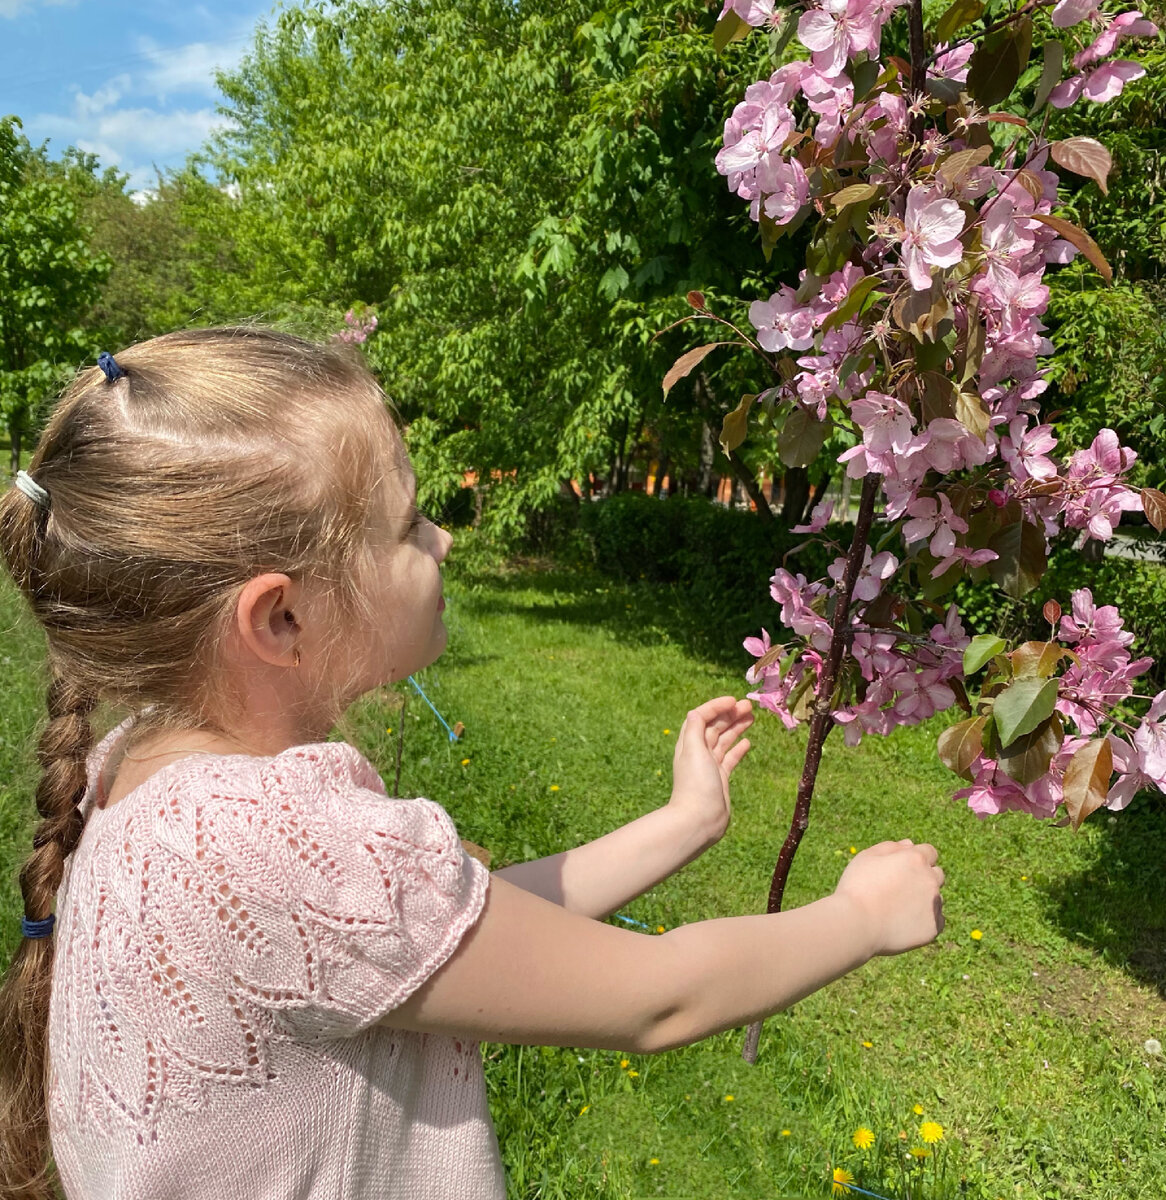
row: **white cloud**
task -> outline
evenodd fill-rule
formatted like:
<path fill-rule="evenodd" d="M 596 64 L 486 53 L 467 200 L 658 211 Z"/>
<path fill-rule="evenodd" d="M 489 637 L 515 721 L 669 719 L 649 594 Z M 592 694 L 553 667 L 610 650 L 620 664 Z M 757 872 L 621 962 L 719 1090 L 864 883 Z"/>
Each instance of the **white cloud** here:
<path fill-rule="evenodd" d="M 196 42 L 173 48 L 162 48 L 148 38 L 139 38 L 138 47 L 149 63 L 139 79 L 143 91 L 162 99 L 177 93 L 217 94 L 215 75 L 216 70 L 230 70 L 237 65 L 253 41 L 253 28 L 249 26 L 244 31 L 220 42 Z"/>
<path fill-rule="evenodd" d="M 87 95 L 78 88 L 74 89 L 74 108 L 78 117 L 83 119 L 97 114 L 113 106 L 129 91 L 131 84 L 131 77 L 124 73 L 111 80 L 104 86 L 91 95 Z"/>

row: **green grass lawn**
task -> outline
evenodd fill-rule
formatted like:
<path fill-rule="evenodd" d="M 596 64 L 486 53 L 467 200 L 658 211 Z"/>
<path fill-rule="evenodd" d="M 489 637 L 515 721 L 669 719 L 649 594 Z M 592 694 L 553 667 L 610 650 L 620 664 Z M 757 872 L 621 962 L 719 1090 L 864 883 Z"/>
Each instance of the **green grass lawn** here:
<path fill-rule="evenodd" d="M 829 741 L 809 829 L 791 874 L 787 907 L 829 892 L 854 848 L 905 835 L 937 844 L 947 876 L 947 928 L 935 946 L 875 963 L 766 1023 L 756 1067 L 742 1062 L 740 1030 L 654 1057 L 584 1050 L 486 1047 L 491 1101 L 514 1198 L 737 1197 L 755 1200 L 829 1195 L 833 1167 L 886 1197 L 1119 1198 L 1166 1195 L 1166 1062 L 1144 1052 L 1146 1039 L 1166 1040 L 1166 806 L 1142 799 L 1113 823 L 1099 813 L 1078 834 L 1018 815 L 981 821 L 949 797 L 955 781 L 934 759 L 935 725 L 848 749 Z M 450 649 L 420 680 L 446 720 L 466 725 L 456 745 L 417 696 L 368 698 L 353 708 L 346 731 L 392 784 L 402 728 L 401 791 L 441 801 L 466 837 L 490 849 L 496 865 L 557 851 L 600 834 L 667 800 L 673 739 L 687 709 L 717 693 L 744 694 L 745 653 L 736 666 L 695 657 L 675 635 L 682 597 L 562 570 L 472 571 L 454 562 L 447 585 Z M 772 863 L 789 821 L 804 739 L 760 713 L 752 752 L 734 777 L 734 819 L 725 839 L 696 863 L 627 907 L 625 915 L 652 928 L 762 909 Z M 26 850 L 35 769 L 31 738 L 42 708 L 38 641 L 20 622 L 10 592 L 0 591 L 1 656 L 6 676 L 0 768 L 0 867 L 4 869 L 0 954 L 11 952 L 19 914 L 12 872 Z M 945 1136 L 928 1158 L 911 1158 L 923 1120 L 941 1123 Z M 862 1153 L 851 1142 L 860 1125 L 874 1131 L 875 1146 Z"/>

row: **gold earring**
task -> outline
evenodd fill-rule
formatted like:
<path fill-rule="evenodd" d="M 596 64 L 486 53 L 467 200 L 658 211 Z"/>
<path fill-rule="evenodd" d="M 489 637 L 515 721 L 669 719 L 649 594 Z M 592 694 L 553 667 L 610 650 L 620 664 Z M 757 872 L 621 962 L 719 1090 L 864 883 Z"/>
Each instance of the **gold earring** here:
<path fill-rule="evenodd" d="M 293 650 L 293 665 L 296 669 L 300 666 L 301 660 L 301 653 L 299 647 L 295 647 Z"/>

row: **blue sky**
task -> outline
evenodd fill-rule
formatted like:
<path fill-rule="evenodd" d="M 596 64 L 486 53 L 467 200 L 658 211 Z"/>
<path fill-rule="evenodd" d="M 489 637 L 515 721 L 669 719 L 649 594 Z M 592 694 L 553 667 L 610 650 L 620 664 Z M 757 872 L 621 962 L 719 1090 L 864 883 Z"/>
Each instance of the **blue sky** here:
<path fill-rule="evenodd" d="M 47 139 L 54 158 L 71 144 L 98 155 L 103 165 L 112 165 L 129 174 L 133 188 L 148 189 L 155 178 L 154 168 L 178 167 L 222 120 L 215 108 L 221 98 L 214 84 L 214 69 L 234 66 L 249 47 L 257 24 L 272 13 L 274 0 L 193 0 L 189 3 L 157 0 L 0 0 L 0 30 L 7 64 L 0 80 L 0 114 L 15 113 L 23 122 L 25 133 L 36 145 Z"/>

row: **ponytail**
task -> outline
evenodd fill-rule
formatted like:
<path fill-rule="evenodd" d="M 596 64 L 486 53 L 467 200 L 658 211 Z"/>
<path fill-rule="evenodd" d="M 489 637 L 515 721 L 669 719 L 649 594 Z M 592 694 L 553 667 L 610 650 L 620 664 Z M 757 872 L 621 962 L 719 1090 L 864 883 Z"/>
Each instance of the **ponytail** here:
<path fill-rule="evenodd" d="M 49 1000 L 55 937 L 23 938 L 0 984 L 0 1197 L 27 1200 L 53 1200 L 57 1194 L 49 1164 L 50 1151 L 47 1106 Z M 49 721 L 38 743 L 38 757 L 42 773 L 36 792 L 36 807 L 42 819 L 33 835 L 33 852 L 19 873 L 24 917 L 31 922 L 49 918 L 67 859 L 79 841 L 85 823 L 80 806 L 86 787 L 86 761 L 93 739 L 90 717 L 95 701 L 53 669 L 47 697 Z"/>

